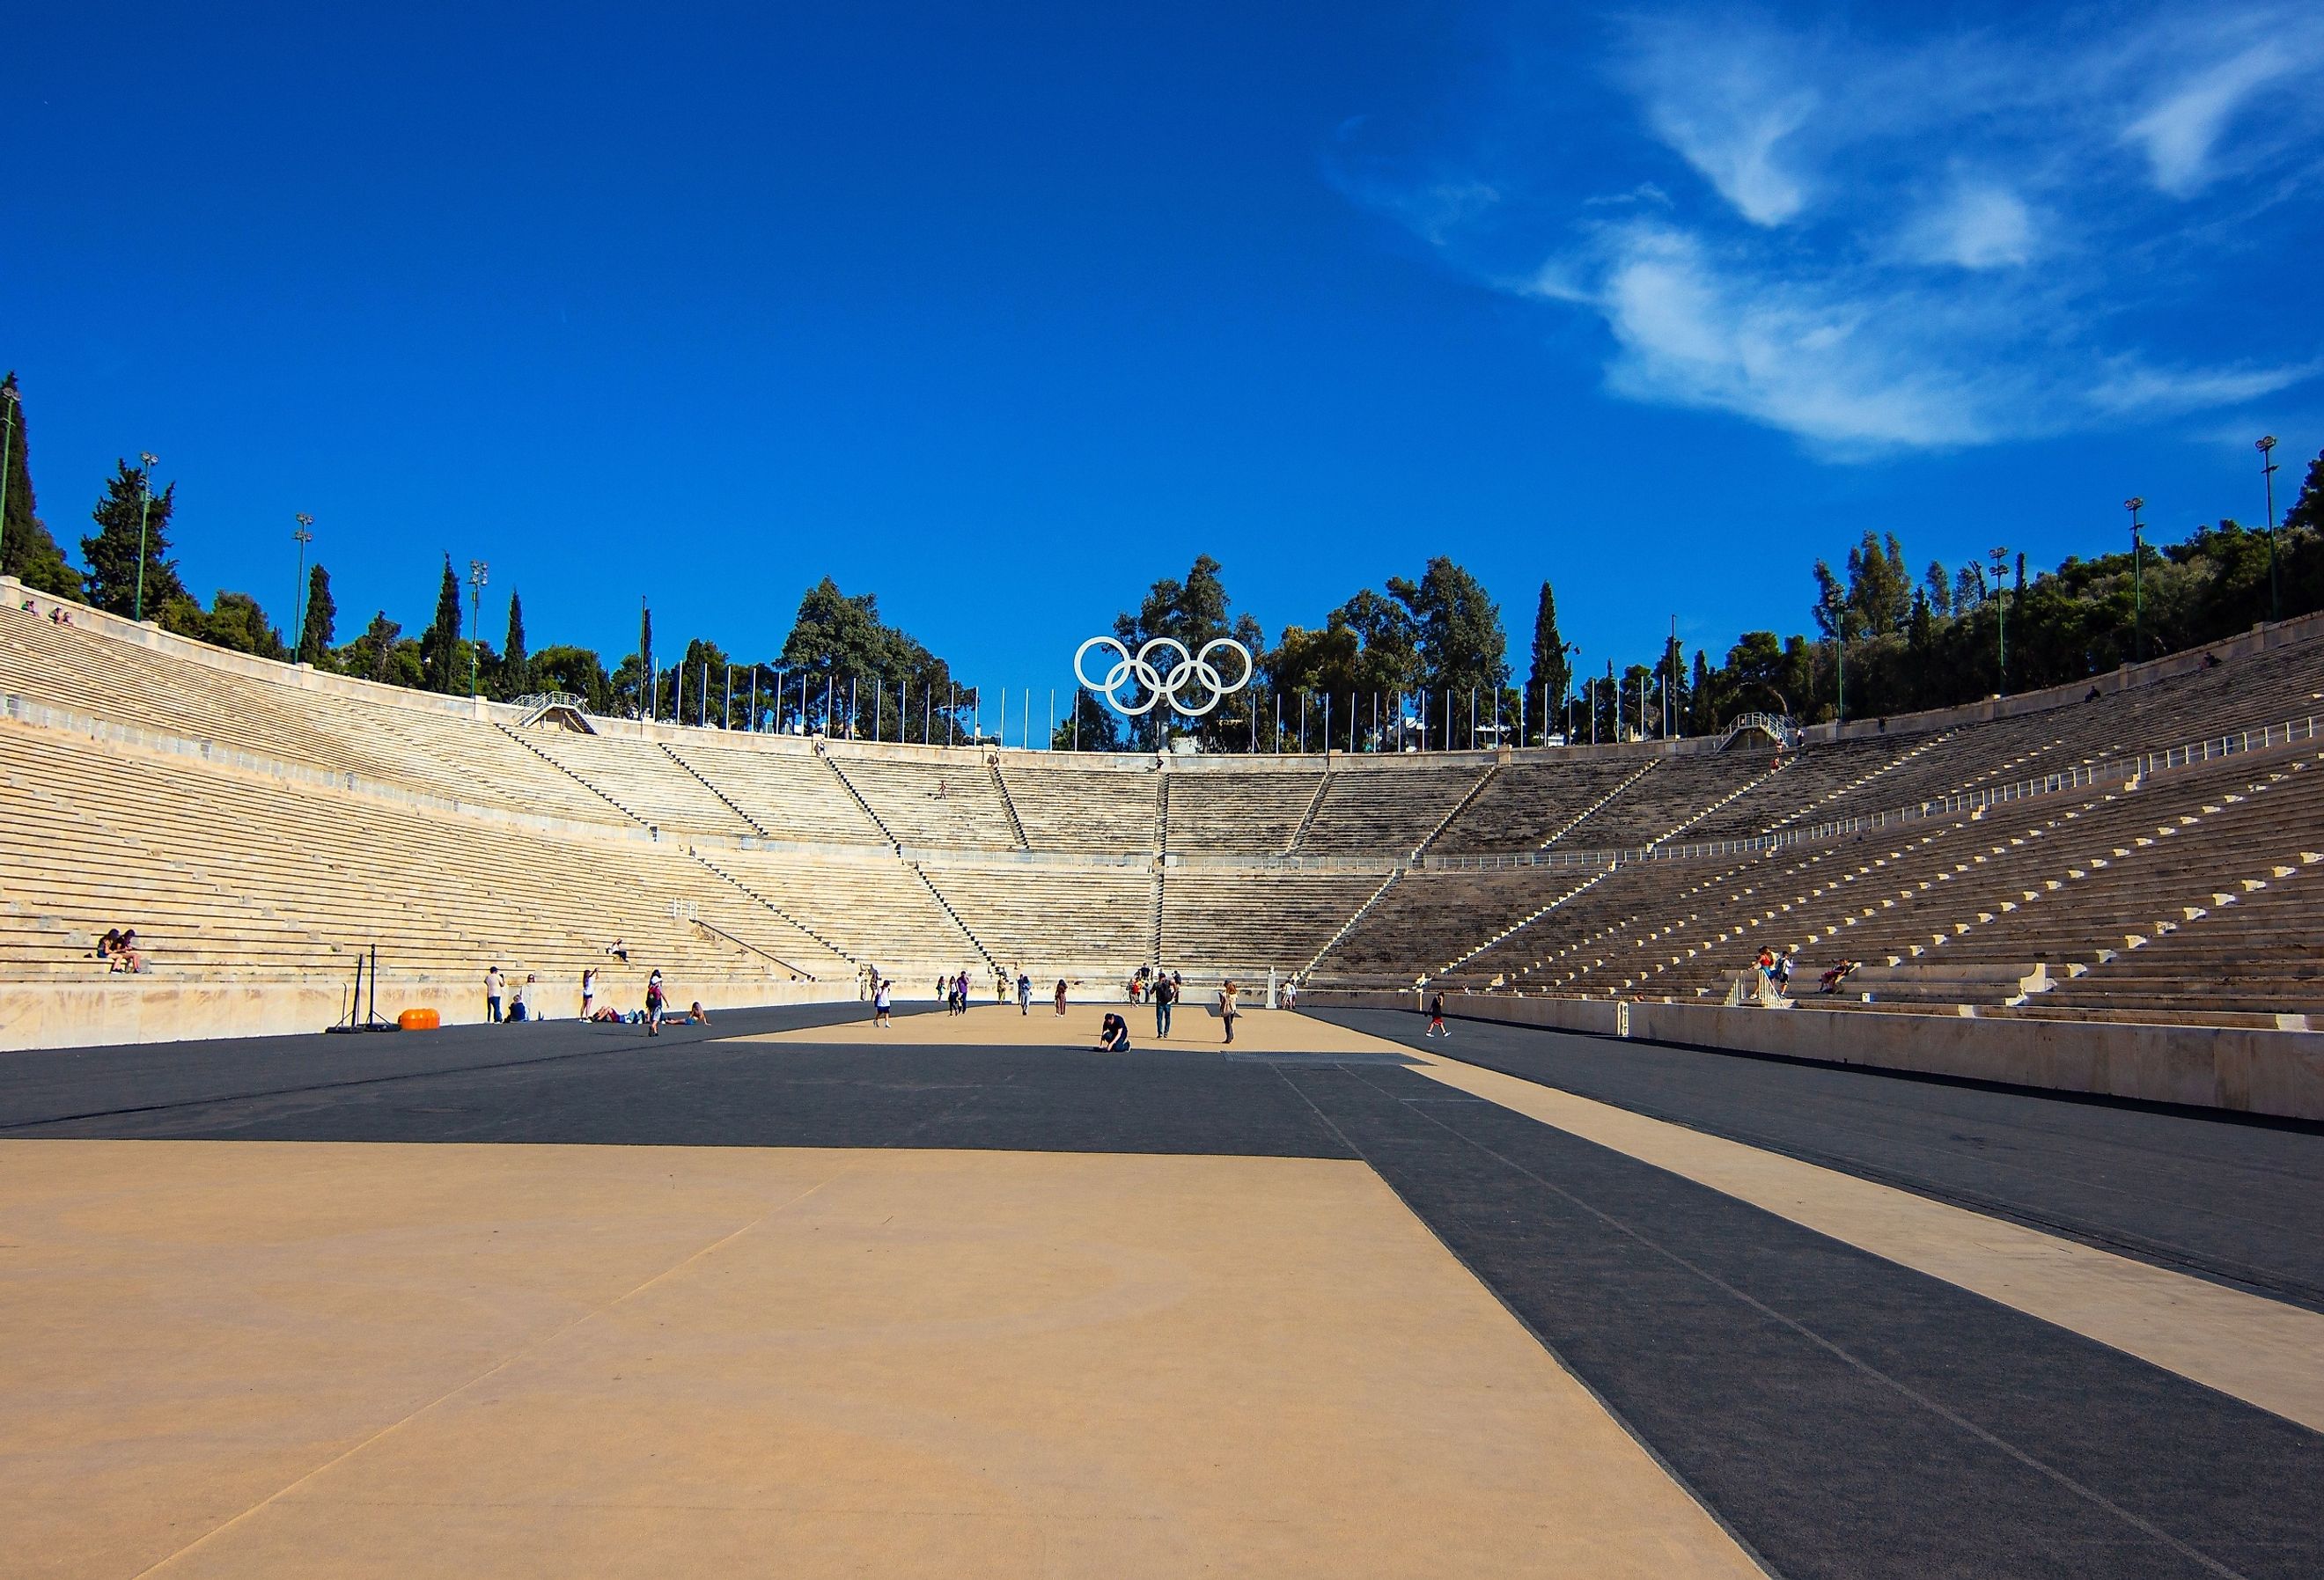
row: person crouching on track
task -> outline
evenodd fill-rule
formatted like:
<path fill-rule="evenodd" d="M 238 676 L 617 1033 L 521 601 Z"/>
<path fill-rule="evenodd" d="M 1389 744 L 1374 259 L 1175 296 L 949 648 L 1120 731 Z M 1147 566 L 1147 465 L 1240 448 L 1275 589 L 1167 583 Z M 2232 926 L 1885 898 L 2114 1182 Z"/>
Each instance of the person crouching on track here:
<path fill-rule="evenodd" d="M 1131 1047 L 1127 1021 L 1120 1014 L 1110 1012 L 1104 1016 L 1097 1046 L 1099 1050 L 1112 1051 L 1127 1051 Z"/>

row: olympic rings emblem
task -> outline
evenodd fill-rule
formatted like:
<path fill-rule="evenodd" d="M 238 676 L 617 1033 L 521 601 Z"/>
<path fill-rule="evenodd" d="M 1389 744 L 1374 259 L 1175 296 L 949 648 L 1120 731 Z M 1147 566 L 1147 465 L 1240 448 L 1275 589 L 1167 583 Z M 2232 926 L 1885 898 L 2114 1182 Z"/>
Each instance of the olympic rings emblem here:
<path fill-rule="evenodd" d="M 1087 639 L 1076 651 L 1074 667 L 1076 678 L 1084 688 L 1102 695 L 1114 709 L 1132 717 L 1148 714 L 1167 698 L 1175 712 L 1194 717 L 1208 714 L 1228 695 L 1244 688 L 1253 677 L 1253 661 L 1248 647 L 1231 638 L 1212 638 L 1194 653 L 1175 638 L 1161 636 L 1147 640 L 1133 656 L 1120 641 L 1108 635 Z M 1091 678 L 1084 670 L 1084 660 L 1093 649 L 1110 649 L 1114 658 L 1102 682 Z M 1212 661 L 1213 653 L 1229 653 L 1240 660 L 1240 674 L 1230 684 Z M 1197 705 L 1181 696 L 1181 688 L 1197 685 L 1208 697 Z M 1153 656 L 1161 649 L 1176 653 L 1166 672 L 1156 664 Z M 1121 690 L 1124 681 L 1132 682 L 1130 696 L 1140 700 L 1124 702 Z"/>

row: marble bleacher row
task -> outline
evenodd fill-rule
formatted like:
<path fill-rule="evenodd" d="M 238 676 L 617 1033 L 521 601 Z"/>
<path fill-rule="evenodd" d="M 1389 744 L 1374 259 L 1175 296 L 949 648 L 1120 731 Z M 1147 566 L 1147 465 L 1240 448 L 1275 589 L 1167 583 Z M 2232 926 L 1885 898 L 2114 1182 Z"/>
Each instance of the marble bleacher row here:
<path fill-rule="evenodd" d="M 1468 873 L 1413 865 L 1413 853 L 1627 852 L 1803 829 L 2311 712 L 2324 688 L 2323 642 L 2280 647 L 2131 689 L 1997 721 L 1857 736 L 1776 757 L 1766 743 L 1669 756 L 1631 746 L 1561 756 L 1169 761 L 912 749 L 608 725 L 602 735 L 516 723 L 512 712 L 310 676 L 169 641 L 124 640 L 98 615 L 70 625 L 0 607 L 0 691 L 152 739 L 97 741 L 90 729 L 0 724 L 9 867 L 0 877 L 0 980 L 89 976 L 88 938 L 107 924 L 137 924 L 161 970 L 254 980 L 343 972 L 351 948 L 378 939 L 419 969 L 462 977 L 482 966 L 577 973 L 616 936 L 732 998 L 765 981 L 1000 966 L 1102 977 L 1156 961 L 1202 975 L 1297 970 L 1321 953 L 1317 981 L 1410 982 L 1425 975 L 1521 991 L 1700 996 L 1722 992 L 1762 942 L 1800 947 L 1803 975 L 1845 951 L 1876 1001 L 1964 999 L 2158 1012 L 2190 1001 L 2254 1011 L 2310 1008 L 2313 977 L 2282 943 L 2318 919 L 2307 875 L 2324 776 L 2294 753 L 2170 774 L 1775 851 Z M 2135 853 L 2051 870 L 2063 832 Z M 173 744 L 190 741 L 263 762 L 208 761 Z"/>

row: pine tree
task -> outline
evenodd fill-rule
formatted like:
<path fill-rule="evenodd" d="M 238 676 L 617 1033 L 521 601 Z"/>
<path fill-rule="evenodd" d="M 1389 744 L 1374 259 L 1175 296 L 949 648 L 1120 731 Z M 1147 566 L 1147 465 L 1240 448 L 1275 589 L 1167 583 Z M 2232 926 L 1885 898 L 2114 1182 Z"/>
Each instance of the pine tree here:
<path fill-rule="evenodd" d="M 1570 664 L 1556 618 L 1554 593 L 1550 582 L 1545 579 L 1540 587 L 1527 686 L 1534 704 L 1542 707 L 1545 734 L 1566 691 L 1570 675 Z"/>
<path fill-rule="evenodd" d="M 99 608 L 124 616 L 139 613 L 139 543 L 142 531 L 145 545 L 142 592 L 143 614 L 151 617 L 174 600 L 191 601 L 178 575 L 175 562 L 167 558 L 169 523 L 174 503 L 174 483 L 148 499 L 145 491 L 150 485 L 146 472 L 120 461 L 115 476 L 107 481 L 106 494 L 91 513 L 98 532 L 80 540 L 84 559 L 88 568 L 84 578 L 88 601 Z"/>
<path fill-rule="evenodd" d="M 318 562 L 310 568 L 306 612 L 296 654 L 298 661 L 320 667 L 334 640 L 336 609 L 330 588 L 328 573 Z"/>
<path fill-rule="evenodd" d="M 84 597 L 80 578 L 38 516 L 29 467 L 25 416 L 14 372 L 0 378 L 0 442 L 5 446 L 5 472 L 0 472 L 0 490 L 5 490 L 5 509 L 0 509 L 0 573 L 15 577 L 28 588 L 78 601 Z"/>
<path fill-rule="evenodd" d="M 421 639 L 423 672 L 428 688 L 450 694 L 460 689 L 461 615 L 459 585 L 447 551 L 445 559 L 435 619 Z"/>
<path fill-rule="evenodd" d="M 512 590 L 510 601 L 507 633 L 500 667 L 501 685 L 503 695 L 512 698 L 525 693 L 530 688 L 528 657 L 520 596 Z"/>
<path fill-rule="evenodd" d="M 388 682 L 394 679 L 394 656 L 403 629 L 382 611 L 376 614 L 363 633 L 340 655 L 345 671 L 376 681 Z"/>

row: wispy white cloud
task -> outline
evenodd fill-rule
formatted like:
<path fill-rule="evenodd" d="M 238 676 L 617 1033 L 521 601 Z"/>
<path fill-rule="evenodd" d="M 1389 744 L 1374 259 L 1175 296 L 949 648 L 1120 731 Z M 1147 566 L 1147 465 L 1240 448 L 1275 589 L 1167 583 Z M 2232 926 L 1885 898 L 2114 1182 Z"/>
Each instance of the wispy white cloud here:
<path fill-rule="evenodd" d="M 2288 77 L 2300 64 L 2305 36 L 2257 42 L 2197 71 L 2192 77 L 2170 88 L 2160 104 L 2128 125 L 2124 138 L 2144 146 L 2154 183 L 2163 191 L 2180 198 L 2190 197 L 2209 182 L 2214 173 L 2213 152 L 2232 119 L 2262 88 Z"/>
<path fill-rule="evenodd" d="M 1607 387 L 1629 400 L 1733 412 L 1838 458 L 1947 447 L 2221 410 L 2282 391 L 2320 371 L 2306 359 L 2209 356 L 2184 323 L 2180 297 L 2210 288 L 2209 266 L 2255 205 L 2319 207 L 2294 172 L 2324 150 L 2324 113 L 2284 87 L 2303 61 L 2324 66 L 2324 19 L 2266 5 L 2197 9 L 2175 1 L 2135 16 L 2064 14 L 2005 32 L 1868 36 L 1827 20 L 1795 27 L 1762 10 L 1632 15 L 1614 24 L 1595 70 L 1630 113 L 1592 124 L 1588 172 L 1510 168 L 1508 148 L 1568 148 L 1582 136 L 1557 116 L 1579 91 L 1544 90 L 1547 108 L 1514 107 L 1553 123 L 1480 137 L 1505 162 L 1471 176 L 1437 150 L 1428 179 L 1356 193 L 1495 286 L 1592 313 L 1608 335 Z M 1518 237 L 1534 238 L 1529 262 L 1510 255 Z"/>
<path fill-rule="evenodd" d="M 1908 254 L 1924 263 L 1951 264 L 1964 269 L 1983 270 L 2024 265 L 2042 250 L 2034 212 L 2009 185 L 1991 180 L 1957 180 L 1935 201 L 1917 212 L 1905 226 L 1902 239 Z"/>
<path fill-rule="evenodd" d="M 2278 392 L 2313 375 L 2319 370 L 2317 362 L 2279 366 L 2238 366 L 2210 368 L 2152 367 L 2135 356 L 2114 359 L 2088 394 L 2090 403 L 2100 411 L 2126 414 L 2172 415 L 2241 403 Z"/>
<path fill-rule="evenodd" d="M 1884 297 L 1766 277 L 1714 259 L 1696 238 L 1674 228 L 1641 225 L 1607 235 L 1605 264 L 1593 301 L 1620 348 L 1608 374 L 1612 388 L 1633 398 L 1734 411 L 1789 431 L 1835 455 L 1914 445 L 1976 443 L 1993 438 L 1989 381 L 1928 356 L 1927 336 L 1939 328 L 1923 302 L 1901 293 Z"/>
<path fill-rule="evenodd" d="M 1797 216 L 1808 201 L 1807 180 L 1787 143 L 1816 114 L 1821 95 L 1797 79 L 1797 62 L 1784 58 L 1779 42 L 1761 28 L 1740 20 L 1714 29 L 1724 41 L 1716 50 L 1702 50 L 1696 30 L 1644 26 L 1635 30 L 1619 73 L 1636 94 L 1655 134 L 1679 153 L 1744 217 L 1760 226 L 1779 225 Z"/>

